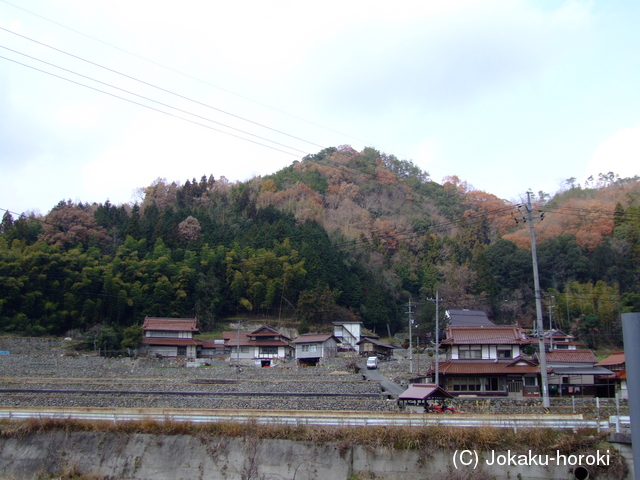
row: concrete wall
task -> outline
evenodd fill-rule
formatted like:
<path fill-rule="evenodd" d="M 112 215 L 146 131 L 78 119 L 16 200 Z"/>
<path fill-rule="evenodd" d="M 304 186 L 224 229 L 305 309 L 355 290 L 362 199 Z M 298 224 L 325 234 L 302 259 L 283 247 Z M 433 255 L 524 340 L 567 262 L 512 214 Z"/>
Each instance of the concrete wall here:
<path fill-rule="evenodd" d="M 453 453 L 440 451 L 425 453 L 390 449 L 373 449 L 357 446 L 351 447 L 333 443 L 320 444 L 279 440 L 259 440 L 252 438 L 199 437 L 180 435 L 120 434 L 77 432 L 52 432 L 39 434 L 30 434 L 20 438 L 0 438 L 0 478 L 29 479 L 55 476 L 72 473 L 101 478 L 170 480 L 179 479 L 206 479 L 251 480 L 284 479 L 307 480 L 322 478 L 337 480 L 375 478 L 379 480 L 408 480 L 470 478 L 471 473 L 478 479 L 486 478 L 532 480 L 539 478 L 569 479 L 573 476 L 569 467 L 501 466 L 488 467 L 480 456 L 480 469 L 473 471 L 457 471 L 454 466 Z"/>

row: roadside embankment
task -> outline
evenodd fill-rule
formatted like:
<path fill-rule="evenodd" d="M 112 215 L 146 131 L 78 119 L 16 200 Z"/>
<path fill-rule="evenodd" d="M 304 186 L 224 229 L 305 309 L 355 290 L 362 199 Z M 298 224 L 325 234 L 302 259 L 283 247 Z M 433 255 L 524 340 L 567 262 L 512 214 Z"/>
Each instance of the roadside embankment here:
<path fill-rule="evenodd" d="M 38 478 L 113 479 L 277 479 L 308 480 L 320 478 L 342 479 L 415 480 L 429 478 L 440 480 L 472 478 L 476 480 L 518 478 L 525 480 L 537 478 L 571 478 L 578 456 L 583 454 L 583 463 L 598 458 L 609 465 L 587 466 L 591 478 L 626 479 L 628 472 L 624 458 L 601 436 L 594 433 L 537 429 L 520 430 L 517 434 L 508 429 L 457 429 L 437 427 L 364 427 L 360 428 L 269 425 L 230 423 L 196 424 L 165 422 L 125 422 L 121 423 L 50 420 L 0 424 L 0 476 L 17 480 Z M 565 456 L 565 464 L 558 465 L 543 459 L 558 455 Z M 477 463 L 463 466 L 475 454 Z M 465 458 L 459 456 L 460 450 L 471 452 Z"/>

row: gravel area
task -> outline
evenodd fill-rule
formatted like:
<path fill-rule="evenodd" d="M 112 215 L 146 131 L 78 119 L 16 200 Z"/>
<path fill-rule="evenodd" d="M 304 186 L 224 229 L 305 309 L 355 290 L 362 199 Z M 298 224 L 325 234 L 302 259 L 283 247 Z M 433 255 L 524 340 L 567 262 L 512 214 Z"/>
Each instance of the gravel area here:
<path fill-rule="evenodd" d="M 397 410 L 395 401 L 387 401 L 378 382 L 365 381 L 361 373 L 353 373 L 350 367 L 355 359 L 338 357 L 326 360 L 319 367 L 296 367 L 292 362 L 279 367 L 265 368 L 242 366 L 241 372 L 223 360 L 210 360 L 211 366 L 185 368 L 185 359 L 155 358 L 105 358 L 90 354 L 69 355 L 67 341 L 52 339 L 0 337 L 0 350 L 10 351 L 10 355 L 0 355 L 0 389 L 54 390 L 58 392 L 7 392 L 0 396 L 0 407 L 49 406 L 195 408 L 223 408 L 386 411 Z M 263 395 L 259 393 L 280 394 L 286 393 L 301 394 L 292 396 Z M 339 394 L 342 396 L 320 396 L 312 394 Z M 204 392 L 212 395 L 190 395 L 196 392 Z M 221 395 L 228 392 L 235 395 Z"/>

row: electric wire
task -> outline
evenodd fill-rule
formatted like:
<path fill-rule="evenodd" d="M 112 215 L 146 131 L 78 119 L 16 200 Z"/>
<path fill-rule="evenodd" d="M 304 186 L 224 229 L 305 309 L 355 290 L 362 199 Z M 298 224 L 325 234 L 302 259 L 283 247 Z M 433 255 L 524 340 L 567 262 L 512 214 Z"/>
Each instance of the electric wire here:
<path fill-rule="evenodd" d="M 219 125 L 223 126 L 232 130 L 237 131 L 286 148 L 297 151 L 305 155 L 310 153 L 269 139 L 225 124 L 208 118 L 153 99 L 133 92 L 76 72 L 71 70 L 46 61 L 37 58 L 7 47 L 0 44 L 0 48 L 1 48 L 53 67 L 109 87 L 146 100 L 175 110 L 207 121 Z"/>
<path fill-rule="evenodd" d="M 101 68 L 108 71 L 151 87 L 164 92 L 230 116 L 255 125 L 306 143 L 323 149 L 326 147 L 268 126 L 251 120 L 246 118 L 193 99 L 129 75 L 110 68 L 65 51 L 51 46 L 47 44 L 17 33 L 0 26 L 0 29 L 12 34 L 71 57 Z"/>
<path fill-rule="evenodd" d="M 274 150 L 296 157 L 299 157 L 297 155 L 275 147 L 258 142 L 254 140 L 248 139 L 220 129 L 176 115 L 148 105 L 99 89 L 47 71 L 35 67 L 1 55 L 0 58 L 46 74 L 69 82 L 93 90 L 149 109 L 190 123 L 237 138 Z"/>
<path fill-rule="evenodd" d="M 198 82 L 220 90 L 253 103 L 302 121 L 311 125 L 319 127 L 331 132 L 366 143 L 365 141 L 353 136 L 333 129 L 277 108 L 258 101 L 237 93 L 206 81 L 181 71 L 122 48 L 73 28 L 60 23 L 4 0 L 0 0 L 2 2 L 13 7 L 75 33 L 132 56 Z"/>

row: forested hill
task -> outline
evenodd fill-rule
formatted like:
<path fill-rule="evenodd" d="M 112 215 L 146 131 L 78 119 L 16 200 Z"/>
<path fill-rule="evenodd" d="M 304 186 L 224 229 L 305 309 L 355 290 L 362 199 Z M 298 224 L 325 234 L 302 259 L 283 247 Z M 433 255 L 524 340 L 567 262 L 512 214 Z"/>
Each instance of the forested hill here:
<path fill-rule="evenodd" d="M 228 316 L 287 318 L 302 321 L 302 328 L 325 329 L 336 319 L 361 319 L 367 327 L 382 335 L 402 329 L 407 322 L 407 301 L 412 300 L 419 333 L 428 340 L 435 309 L 432 299 L 438 290 L 445 308 L 485 309 L 496 322 L 530 324 L 535 317 L 528 224 L 523 226 L 524 206 L 517 207 L 451 176 L 439 185 L 412 163 L 368 148 L 361 152 L 342 147 L 326 149 L 268 176 L 237 184 L 211 176 L 178 184 L 159 180 L 141 190 L 141 204 L 129 205 L 59 203 L 44 217 L 29 215 L 15 218 L 7 211 L 2 220 L 0 238 L 0 331 L 33 334 L 62 334 L 73 329 L 85 331 L 97 325 L 110 325 L 116 330 L 140 322 L 146 316 L 197 316 L 204 332 Z M 555 325 L 577 334 L 590 343 L 619 341 L 621 312 L 640 309 L 640 181 L 607 174 L 583 186 L 569 178 L 565 189 L 551 198 L 542 191 L 536 195 L 536 230 L 544 309 L 552 311 Z"/>

